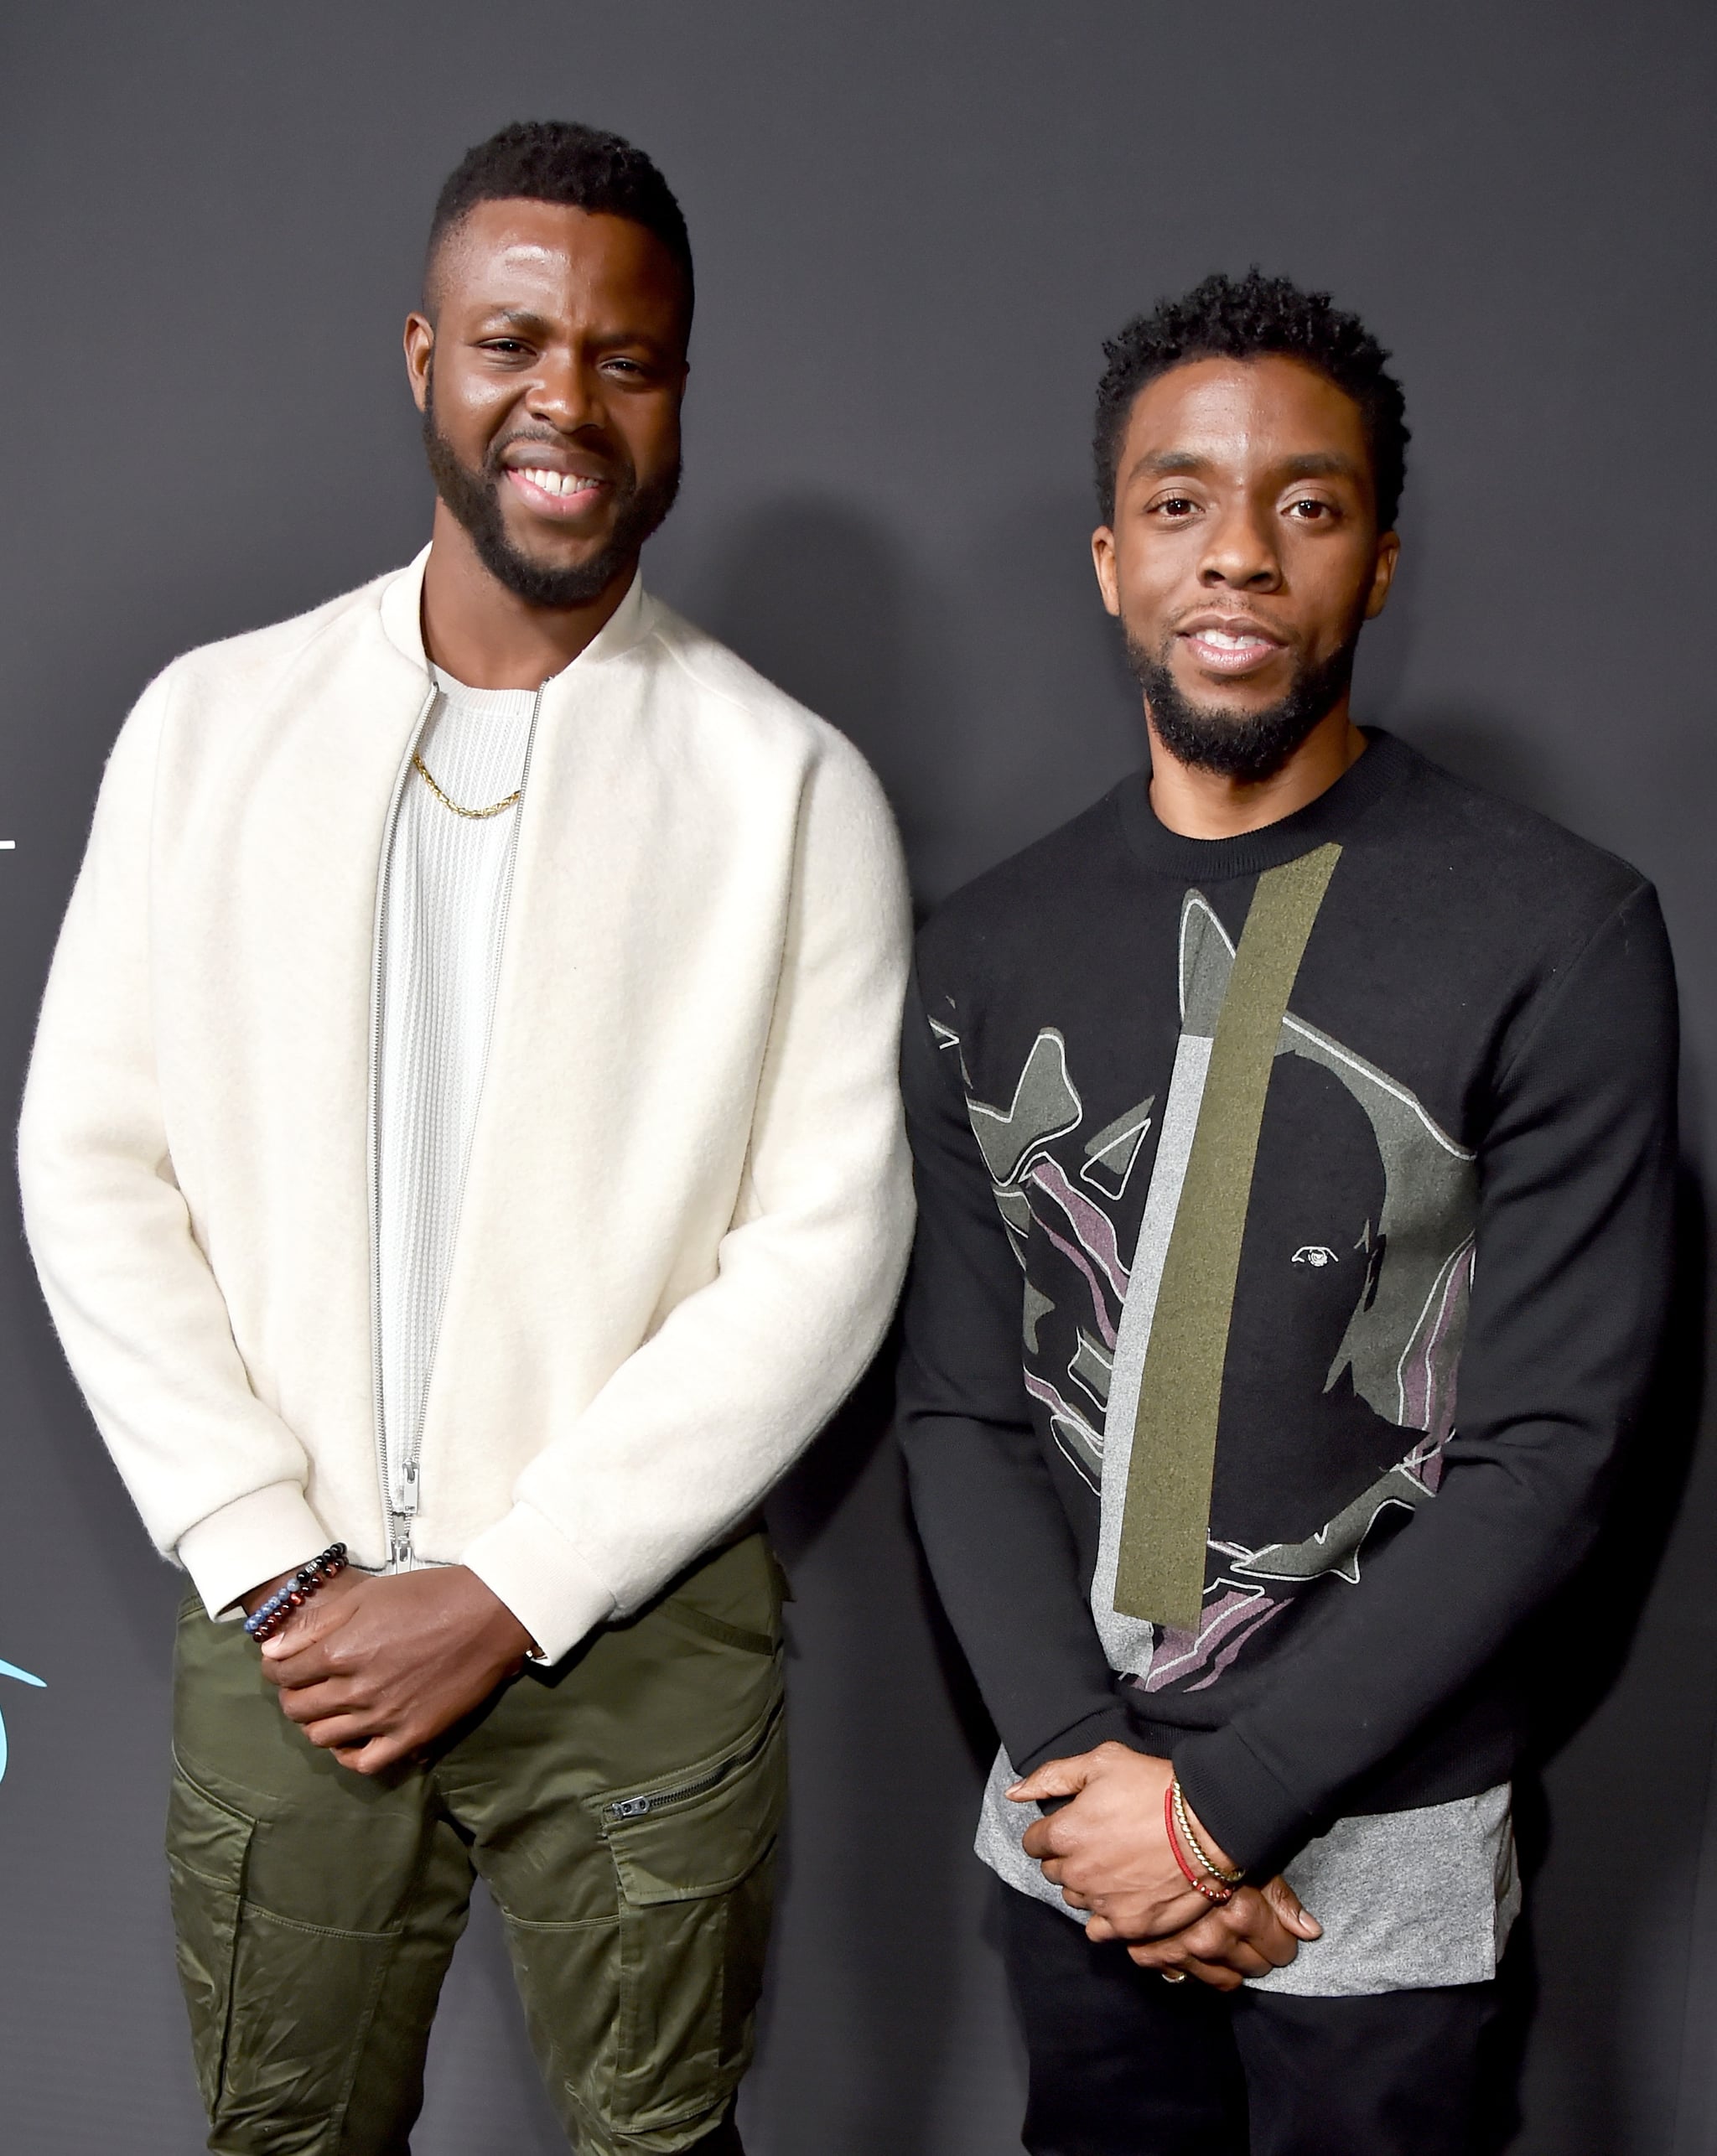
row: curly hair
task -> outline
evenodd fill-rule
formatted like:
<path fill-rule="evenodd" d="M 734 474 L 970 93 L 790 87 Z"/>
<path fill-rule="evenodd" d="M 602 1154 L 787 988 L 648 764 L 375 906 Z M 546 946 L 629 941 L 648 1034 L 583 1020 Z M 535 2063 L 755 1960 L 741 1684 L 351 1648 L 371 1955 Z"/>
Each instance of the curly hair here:
<path fill-rule="evenodd" d="M 693 267 L 688 234 L 680 206 L 661 172 L 647 155 L 622 137 L 573 122 L 552 121 L 512 123 L 469 150 L 440 190 L 431 222 L 426 251 L 425 287 L 428 288 L 436 256 L 445 236 L 478 203 L 525 198 L 628 219 L 651 232 L 672 255 L 685 282 L 687 321 L 690 321 L 693 297 Z"/>
<path fill-rule="evenodd" d="M 1255 265 L 1239 280 L 1214 273 L 1180 298 L 1161 300 L 1149 314 L 1135 318 L 1103 346 L 1107 364 L 1097 391 L 1093 443 L 1095 478 L 1102 520 L 1113 521 L 1118 469 L 1127 427 L 1139 392 L 1151 381 L 1181 364 L 1212 356 L 1246 360 L 1268 354 L 1292 356 L 1323 375 L 1360 406 L 1372 457 L 1379 529 L 1392 529 L 1399 508 L 1409 437 L 1402 387 L 1385 365 L 1389 355 L 1356 315 L 1335 308 L 1327 293 L 1306 293 L 1284 277 L 1266 277 Z"/>

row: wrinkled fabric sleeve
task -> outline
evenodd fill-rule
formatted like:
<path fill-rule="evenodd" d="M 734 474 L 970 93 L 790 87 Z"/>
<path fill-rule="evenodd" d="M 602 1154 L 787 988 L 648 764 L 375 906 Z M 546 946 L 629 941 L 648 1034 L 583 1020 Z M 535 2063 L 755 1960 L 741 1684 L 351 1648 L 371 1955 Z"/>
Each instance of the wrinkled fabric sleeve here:
<path fill-rule="evenodd" d="M 1273 1868 L 1338 1811 L 1342 1790 L 1387 1759 L 1491 1661 L 1593 1549 L 1618 1454 L 1637 1428 L 1653 1373 L 1670 1292 L 1673 1241 L 1677 1021 L 1673 961 L 1654 894 L 1643 884 L 1611 915 L 1527 1015 L 1525 1037 L 1502 1063 L 1480 1154 L 1481 1193 L 1471 1308 L 1458 1376 L 1457 1425 L 1439 1492 L 1384 1548 L 1362 1558 L 1360 1583 L 1301 1649 L 1279 1659 L 1263 1695 L 1220 1729 L 1188 1738 L 1175 1752 L 1186 1794 L 1215 1839 L 1242 1864 Z"/>
<path fill-rule="evenodd" d="M 1082 1753 L 1108 1738 L 1129 1742 L 1130 1730 L 1082 1588 L 1077 1547 L 1030 1419 L 1022 1367 L 1023 1278 L 967 1117 L 957 1043 L 938 1047 L 916 980 L 903 1024 L 902 1078 L 919 1216 L 906 1295 L 897 1412 L 916 1523 L 940 1595 L 1011 1763 L 1023 1774 L 1048 1758 Z"/>
<path fill-rule="evenodd" d="M 18 1133 L 18 1167 L 27 1235 L 49 1309 L 93 1417 L 158 1550 L 184 1563 L 212 1615 L 228 1611 L 240 1595 L 312 1556 L 329 1538 L 305 1498 L 308 1459 L 295 1434 L 255 1395 L 233 1338 L 226 1303 L 197 1239 L 174 1174 L 157 1081 L 152 1011 L 149 873 L 154 772 L 172 686 L 171 669 L 147 690 L 121 732 L 103 776 L 89 842 L 56 947 L 36 1034 Z"/>

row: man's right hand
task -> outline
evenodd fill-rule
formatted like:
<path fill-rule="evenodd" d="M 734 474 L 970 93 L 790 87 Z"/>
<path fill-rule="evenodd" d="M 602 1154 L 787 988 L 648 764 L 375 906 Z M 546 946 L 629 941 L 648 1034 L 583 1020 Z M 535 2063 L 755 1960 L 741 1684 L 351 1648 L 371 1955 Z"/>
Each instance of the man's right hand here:
<path fill-rule="evenodd" d="M 1302 1905 L 1284 1878 L 1278 1875 L 1260 1889 L 1242 1887 L 1227 1904 L 1214 1907 L 1180 1931 L 1163 1938 L 1128 1944 L 1128 1955 L 1138 1966 L 1175 1976 L 1188 1976 L 1223 1992 L 1237 1988 L 1245 1978 L 1264 1975 L 1294 1961 L 1300 1944 L 1321 1936 L 1321 1925 Z M 1100 1918 L 1092 1918 L 1087 1933 L 1097 1942 L 1118 1936 Z"/>

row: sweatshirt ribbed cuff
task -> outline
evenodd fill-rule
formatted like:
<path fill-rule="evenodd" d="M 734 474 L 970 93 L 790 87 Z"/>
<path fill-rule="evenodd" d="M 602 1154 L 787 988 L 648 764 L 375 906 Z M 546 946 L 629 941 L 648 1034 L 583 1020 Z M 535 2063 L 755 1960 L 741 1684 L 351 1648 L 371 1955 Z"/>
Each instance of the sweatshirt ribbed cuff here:
<path fill-rule="evenodd" d="M 1174 1765 L 1186 1799 L 1202 1826 L 1237 1867 L 1260 1877 L 1272 1876 L 1316 1831 L 1316 1822 L 1253 1752 L 1237 1729 L 1231 1726 L 1189 1738 L 1175 1747 Z"/>
<path fill-rule="evenodd" d="M 199 1593 L 210 1617 L 236 1614 L 239 1599 L 260 1585 L 307 1562 L 327 1546 L 330 1538 L 308 1504 L 299 1484 L 287 1482 L 269 1485 L 235 1500 L 197 1522 L 179 1538 L 175 1553 Z"/>
<path fill-rule="evenodd" d="M 1022 1778 L 1051 1760 L 1076 1757 L 1092 1750 L 1105 1741 L 1117 1741 L 1140 1749 L 1138 1738 L 1124 1707 L 1118 1700 L 1113 1706 L 1098 1710 L 1035 1747 L 1027 1756 L 1012 1762 Z"/>
<path fill-rule="evenodd" d="M 484 1581 L 532 1635 L 545 1662 L 557 1662 L 594 1627 L 613 1616 L 616 1604 L 612 1591 L 594 1574 L 577 1550 L 542 1513 L 521 1502 L 506 1517 L 476 1538 L 462 1553 L 459 1562 Z"/>

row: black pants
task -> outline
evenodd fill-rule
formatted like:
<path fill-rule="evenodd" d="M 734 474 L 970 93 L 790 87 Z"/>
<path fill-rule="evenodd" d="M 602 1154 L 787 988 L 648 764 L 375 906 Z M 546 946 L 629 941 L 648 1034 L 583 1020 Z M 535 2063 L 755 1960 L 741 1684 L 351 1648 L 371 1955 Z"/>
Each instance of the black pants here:
<path fill-rule="evenodd" d="M 1022 2139 L 1031 2156 L 1472 2156 L 1491 2145 L 1483 2132 L 1481 2056 L 1498 2011 L 1496 1982 L 1353 1998 L 1306 1998 L 1249 1990 L 1220 1994 L 1191 1979 L 1177 1986 L 1133 1965 L 1118 1943 L 1094 1947 L 1066 1915 L 1002 1886 L 1004 1949 L 1028 2045 L 1030 2091 Z"/>

